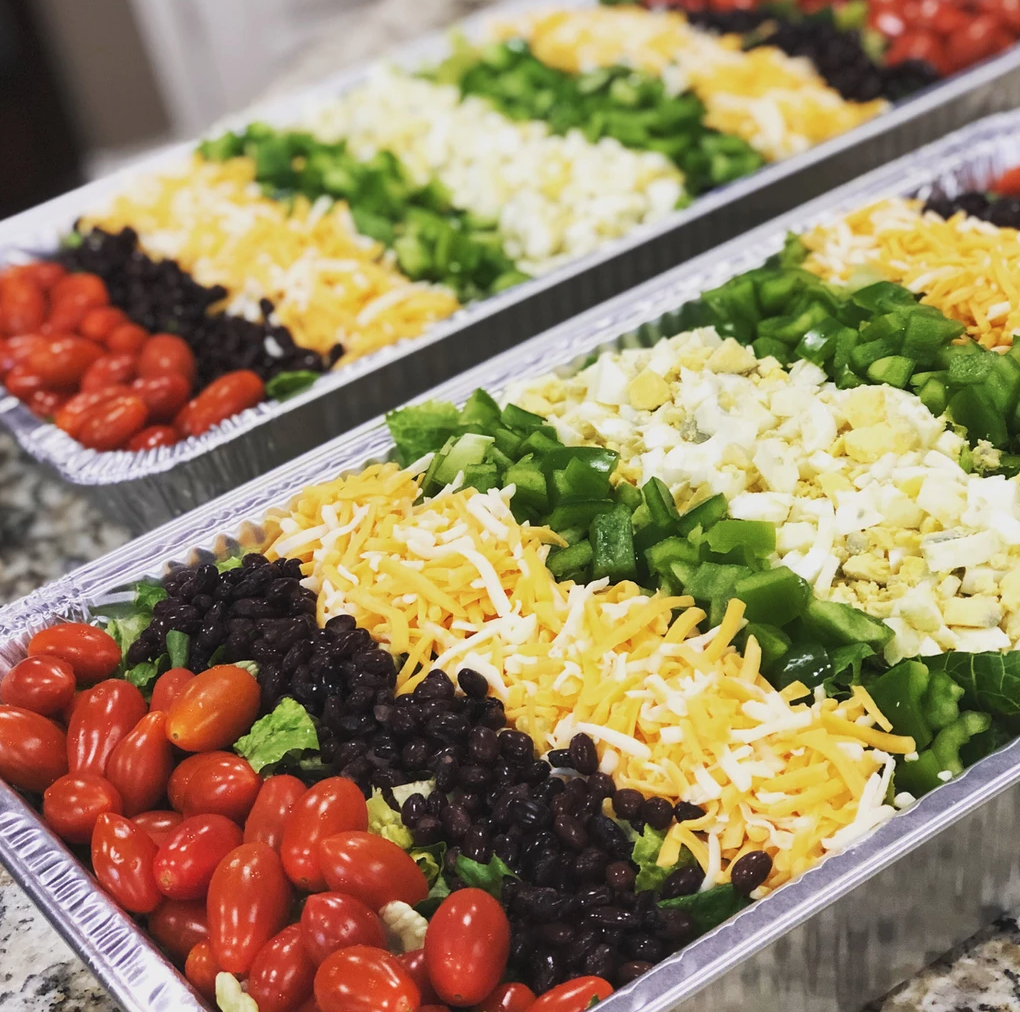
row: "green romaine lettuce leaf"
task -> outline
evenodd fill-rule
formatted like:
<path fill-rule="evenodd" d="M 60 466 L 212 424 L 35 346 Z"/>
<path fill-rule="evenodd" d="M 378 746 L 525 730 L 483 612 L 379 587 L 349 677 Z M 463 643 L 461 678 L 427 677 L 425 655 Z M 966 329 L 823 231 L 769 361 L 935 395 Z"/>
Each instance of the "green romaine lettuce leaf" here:
<path fill-rule="evenodd" d="M 141 582 L 136 585 L 134 606 L 139 610 L 151 613 L 155 604 L 167 598 L 169 594 L 161 585 L 151 583 Z"/>
<path fill-rule="evenodd" d="M 111 619 L 106 626 L 106 631 L 117 643 L 121 650 L 123 656 L 138 637 L 148 626 L 152 620 L 152 613 L 137 613 L 132 615 Z"/>
<path fill-rule="evenodd" d="M 659 902 L 660 907 L 684 909 L 690 914 L 697 927 L 699 935 L 712 929 L 749 904 L 749 898 L 736 892 L 730 884 L 715 886 L 705 891 Z"/>
<path fill-rule="evenodd" d="M 297 370 L 299 371 L 281 372 L 268 381 L 265 390 L 267 399 L 284 400 L 308 389 L 319 378 L 320 374 L 309 370 Z"/>
<path fill-rule="evenodd" d="M 482 864 L 461 854 L 457 856 L 456 867 L 457 874 L 466 885 L 483 889 L 499 900 L 501 893 L 502 882 L 505 877 L 516 877 L 515 873 L 495 854 L 487 864 Z"/>
<path fill-rule="evenodd" d="M 270 764 L 278 763 L 291 753 L 299 754 L 319 748 L 318 736 L 314 723 L 305 709 L 293 699 L 285 696 L 277 705 L 272 712 L 256 721 L 249 733 L 238 740 L 234 746 L 235 751 L 247 760 L 257 773 Z"/>
<path fill-rule="evenodd" d="M 187 667 L 189 654 L 190 637 L 186 634 L 177 630 L 170 630 L 166 635 L 166 649 L 169 655 L 171 667 Z"/>
<path fill-rule="evenodd" d="M 1020 652 L 1000 653 L 996 651 L 969 653 L 951 651 L 937 656 L 923 658 L 930 670 L 942 669 L 963 689 L 966 703 L 975 709 L 1010 718 L 1020 716 Z"/>
<path fill-rule="evenodd" d="M 634 888 L 639 891 L 659 888 L 672 872 L 689 864 L 693 857 L 685 847 L 681 849 L 677 862 L 670 866 L 661 867 L 656 863 L 666 836 L 665 832 L 657 831 L 646 824 L 641 835 L 635 838 L 631 858 L 637 864 L 639 869 Z"/>
<path fill-rule="evenodd" d="M 413 405 L 392 412 L 386 416 L 387 425 L 396 445 L 398 461 L 405 467 L 430 451 L 438 451 L 446 440 L 458 430 L 459 410 L 451 403 L 429 401 L 421 404 Z"/>
<path fill-rule="evenodd" d="M 367 803 L 369 823 L 368 827 L 369 831 L 381 836 L 405 850 L 409 850 L 413 845 L 413 837 L 410 831 L 402 822 L 399 812 L 393 810 L 386 801 L 381 790 L 375 789 Z"/>

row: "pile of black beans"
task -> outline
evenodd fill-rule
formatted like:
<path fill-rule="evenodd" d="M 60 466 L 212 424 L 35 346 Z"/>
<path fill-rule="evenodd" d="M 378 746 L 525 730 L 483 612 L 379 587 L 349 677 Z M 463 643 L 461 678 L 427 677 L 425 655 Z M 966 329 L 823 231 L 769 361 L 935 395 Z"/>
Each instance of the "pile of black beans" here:
<path fill-rule="evenodd" d="M 968 215 L 987 221 L 999 227 L 1007 227 L 1020 229 L 1020 198 L 1010 197 L 997 197 L 981 191 L 968 191 L 951 198 L 943 194 L 935 194 L 929 197 L 924 206 L 924 211 L 933 211 L 942 217 L 947 219 L 961 210 Z"/>
<path fill-rule="evenodd" d="M 139 248 L 137 233 L 128 227 L 115 234 L 96 227 L 82 234 L 80 244 L 63 248 L 56 257 L 67 270 L 94 272 L 106 282 L 112 304 L 122 310 L 134 322 L 152 333 L 176 333 L 187 341 L 196 358 L 198 389 L 225 373 L 248 368 L 267 381 L 279 373 L 302 370 L 322 372 L 342 354 L 342 346 L 336 346 L 327 362 L 318 353 L 297 347 L 287 328 L 210 310 L 228 294 L 222 286 L 204 287 L 171 259 L 153 260 Z M 274 307 L 265 299 L 259 307 L 267 320 Z"/>

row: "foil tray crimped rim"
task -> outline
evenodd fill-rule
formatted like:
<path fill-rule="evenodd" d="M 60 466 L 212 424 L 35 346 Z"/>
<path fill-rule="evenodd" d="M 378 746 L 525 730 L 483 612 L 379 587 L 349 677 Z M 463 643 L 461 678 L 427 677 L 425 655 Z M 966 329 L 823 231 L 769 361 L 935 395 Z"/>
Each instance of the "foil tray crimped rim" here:
<path fill-rule="evenodd" d="M 37 418 L 15 397 L 0 395 L 0 420 L 34 459 L 51 467 L 65 482 L 90 487 L 131 482 L 163 474 L 322 397 L 356 395 L 357 384 L 372 373 L 442 341 L 468 327 L 498 315 L 665 234 L 688 225 L 877 136 L 892 132 L 943 104 L 1020 69 L 1020 46 L 925 90 L 854 129 L 697 198 L 690 207 L 643 225 L 550 273 L 463 308 L 419 335 L 390 345 L 321 377 L 310 389 L 284 401 L 267 401 L 230 418 L 209 432 L 174 445 L 135 453 L 120 451 L 101 453 L 85 448 L 56 427 Z M 194 148 L 191 141 L 164 150 L 114 174 L 0 222 L 0 264 L 16 251 L 55 248 L 60 235 L 77 217 L 140 174 L 167 167 Z M 362 82 L 378 61 L 341 72 L 310 89 L 260 105 L 224 120 L 220 127 L 237 126 L 258 117 L 280 124 L 292 121 L 304 107 L 348 90 Z M 438 31 L 403 46 L 392 53 L 388 60 L 412 69 L 449 53 L 449 31 Z M 548 0 L 508 0 L 466 18 L 460 26 L 470 37 L 490 22 L 531 9 L 548 6 Z M 588 7 L 596 0 L 558 0 L 565 7 Z"/>
<path fill-rule="evenodd" d="M 874 198 L 942 191 L 950 193 L 982 183 L 1020 160 L 1020 111 L 994 115 L 776 219 L 640 287 L 555 328 L 432 390 L 426 397 L 463 401 L 476 385 L 498 390 L 512 381 L 575 365 L 593 350 L 642 342 L 642 326 L 667 317 L 684 301 L 757 263 L 780 248 L 787 230 L 801 231 Z M 699 939 L 605 1001 L 607 1012 L 668 1012 L 927 841 L 1020 782 L 1020 740 L 981 761 L 846 850 L 831 857 Z M 160 570 L 169 563 L 222 556 L 238 546 L 257 542 L 266 510 L 287 503 L 303 486 L 386 457 L 393 445 L 381 419 L 376 419 L 152 532 L 0 610 L 0 671 L 19 658 L 30 635 L 59 617 L 82 617 L 111 590 Z M 111 992 L 131 1012 L 165 1012 L 206 1008 L 174 969 L 158 954 L 130 918 L 115 908 L 20 795 L 0 784 L 0 859 Z"/>

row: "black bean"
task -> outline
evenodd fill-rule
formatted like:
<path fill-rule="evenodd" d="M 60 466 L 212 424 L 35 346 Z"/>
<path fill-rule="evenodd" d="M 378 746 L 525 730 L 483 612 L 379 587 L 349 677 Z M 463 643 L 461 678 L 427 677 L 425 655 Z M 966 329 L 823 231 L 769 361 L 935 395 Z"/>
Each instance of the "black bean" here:
<path fill-rule="evenodd" d="M 590 923 L 596 926 L 604 928 L 616 928 L 628 930 L 638 927 L 641 919 L 634 913 L 615 906 L 604 906 L 589 910 L 586 915 Z"/>
<path fill-rule="evenodd" d="M 413 829 L 426 814 L 426 797 L 420 793 L 414 793 L 407 797 L 401 809 L 401 819 L 406 827 Z"/>
<path fill-rule="evenodd" d="M 586 847 L 588 840 L 588 835 L 582 823 L 570 814 L 559 814 L 554 820 L 553 827 L 557 837 L 567 846 L 574 850 L 582 850 Z"/>
<path fill-rule="evenodd" d="M 578 878 L 584 881 L 599 882 L 603 880 L 605 868 L 608 862 L 608 857 L 605 852 L 595 847 L 588 846 L 579 854 L 574 863 L 574 868 Z"/>
<path fill-rule="evenodd" d="M 485 828 L 475 825 L 470 828 L 464 836 L 462 846 L 462 851 L 465 856 L 482 864 L 486 864 L 492 859 L 493 847 L 489 833 Z"/>
<path fill-rule="evenodd" d="M 506 724 L 506 718 L 503 704 L 500 700 L 493 698 L 485 699 L 484 709 L 478 718 L 478 723 L 483 726 L 496 730 L 504 728 Z"/>
<path fill-rule="evenodd" d="M 657 933 L 662 940 L 667 942 L 675 949 L 683 946 L 693 939 L 696 933 L 696 924 L 688 912 L 680 909 L 660 908 L 659 913 L 659 925 Z"/>
<path fill-rule="evenodd" d="M 628 861 L 614 861 L 607 866 L 605 876 L 608 886 L 616 890 L 628 890 L 633 887 L 637 875 Z"/>
<path fill-rule="evenodd" d="M 457 678 L 459 686 L 467 696 L 478 699 L 483 699 L 488 695 L 489 685 L 486 679 L 478 672 L 469 668 L 462 668 L 458 674 Z"/>
<path fill-rule="evenodd" d="M 641 960 L 653 964 L 663 958 L 666 953 L 665 947 L 661 941 L 650 935 L 642 932 L 636 932 L 627 935 L 624 940 L 624 948 L 628 955 L 637 960 Z"/>
<path fill-rule="evenodd" d="M 692 864 L 672 872 L 665 880 L 660 890 L 661 899 L 669 899 L 683 896 L 692 895 L 699 890 L 704 879 L 704 874 L 697 865 Z"/>
<path fill-rule="evenodd" d="M 514 730 L 505 730 L 498 736 L 500 753 L 509 760 L 531 760 L 534 753 L 534 744 L 530 736 L 522 732 Z"/>
<path fill-rule="evenodd" d="M 561 885 L 561 866 L 558 853 L 552 850 L 547 850 L 540 853 L 532 864 L 531 876 L 537 885 L 553 887 Z"/>
<path fill-rule="evenodd" d="M 571 766 L 581 774 L 588 776 L 596 773 L 598 769 L 598 756 L 593 739 L 587 734 L 580 733 L 573 736 L 569 744 L 569 752 L 571 760 Z"/>
<path fill-rule="evenodd" d="M 531 972 L 530 976 L 532 987 L 536 994 L 540 994 L 550 989 L 558 983 L 561 978 L 562 968 L 554 951 L 547 949 L 542 949 L 532 953 L 529 961 Z"/>
<path fill-rule="evenodd" d="M 517 864 L 519 855 L 519 848 L 517 843 L 513 838 L 506 834 L 499 834 L 493 838 L 493 848 L 495 853 L 510 867 L 515 868 Z"/>
<path fill-rule="evenodd" d="M 421 818 L 412 831 L 414 841 L 417 846 L 430 846 L 441 841 L 443 837 L 443 825 L 434 815 L 428 815 Z"/>
<path fill-rule="evenodd" d="M 413 692 L 413 697 L 418 701 L 423 701 L 439 699 L 446 700 L 453 700 L 455 693 L 455 686 L 445 672 L 435 668 L 416 686 Z"/>
<path fill-rule="evenodd" d="M 610 945 L 603 943 L 597 945 L 589 951 L 584 960 L 583 966 L 585 974 L 607 978 L 612 978 L 619 959 L 618 954 Z"/>
<path fill-rule="evenodd" d="M 453 789 L 457 782 L 459 765 L 453 755 L 443 755 L 435 767 L 436 786 L 440 792 L 447 792 Z"/>
<path fill-rule="evenodd" d="M 612 890 L 604 884 L 581 887 L 575 894 L 576 901 L 581 909 L 587 909 L 611 904 L 613 897 Z"/>
<path fill-rule="evenodd" d="M 616 791 L 613 796 L 613 809 L 618 818 L 629 820 L 637 816 L 644 799 L 639 791 L 627 787 Z"/>
<path fill-rule="evenodd" d="M 465 765 L 460 767 L 458 776 L 460 785 L 469 790 L 476 791 L 483 790 L 491 783 L 492 773 L 482 765 Z"/>
<path fill-rule="evenodd" d="M 535 931 L 536 937 L 544 944 L 556 949 L 565 948 L 573 942 L 577 934 L 576 928 L 566 923 L 559 921 L 538 926 Z"/>
<path fill-rule="evenodd" d="M 564 791 L 553 797 L 549 803 L 550 808 L 554 815 L 554 817 L 563 814 L 572 814 L 577 805 L 576 796 L 572 793 Z"/>
<path fill-rule="evenodd" d="M 449 804 L 442 811 L 440 817 L 443 828 L 448 837 L 458 841 L 462 839 L 471 827 L 471 817 L 465 809 L 459 805 Z"/>
<path fill-rule="evenodd" d="M 658 831 L 667 830 L 673 820 L 673 806 L 662 797 L 652 797 L 643 802 L 640 809 L 640 816 L 649 826 Z"/>
<path fill-rule="evenodd" d="M 594 842 L 607 852 L 613 858 L 620 860 L 626 860 L 630 857 L 631 844 L 621 827 L 611 819 L 603 815 L 596 815 L 590 820 L 587 828 Z"/>
<path fill-rule="evenodd" d="M 772 859 L 765 851 L 753 851 L 745 854 L 736 861 L 730 870 L 730 880 L 735 891 L 748 896 L 752 891 L 765 882 L 772 869 L 773 863 Z"/>
<path fill-rule="evenodd" d="M 526 828 L 531 829 L 543 829 L 552 824 L 552 814 L 548 807 L 532 800 L 518 799 L 513 802 L 511 809 L 513 818 Z"/>
<path fill-rule="evenodd" d="M 674 806 L 674 817 L 678 823 L 689 821 L 693 821 L 704 817 L 705 813 L 702 808 L 692 803 L 684 801 L 678 801 Z"/>
<path fill-rule="evenodd" d="M 474 726 L 470 731 L 467 742 L 469 755 L 474 762 L 484 765 L 491 765 L 498 758 L 500 747 L 498 737 L 491 728 L 480 726 Z"/>
<path fill-rule="evenodd" d="M 638 960 L 633 960 L 623 964 L 616 970 L 615 977 L 615 983 L 617 987 L 622 987 L 627 984 L 646 973 L 653 968 L 654 963 L 650 961 Z"/>
<path fill-rule="evenodd" d="M 610 776 L 604 773 L 596 772 L 588 778 L 587 785 L 589 795 L 601 798 L 612 798 L 615 794 L 615 784 Z"/>
<path fill-rule="evenodd" d="M 573 769 L 571 755 L 568 749 L 554 749 L 549 752 L 547 758 L 550 764 L 555 768 Z"/>

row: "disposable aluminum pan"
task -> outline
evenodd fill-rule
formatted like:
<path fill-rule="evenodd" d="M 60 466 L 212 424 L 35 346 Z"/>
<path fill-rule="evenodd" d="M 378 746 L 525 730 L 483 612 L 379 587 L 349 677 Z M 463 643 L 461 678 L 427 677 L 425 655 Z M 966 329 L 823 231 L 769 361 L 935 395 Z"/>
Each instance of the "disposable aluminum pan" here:
<path fill-rule="evenodd" d="M 937 789 L 849 850 L 832 857 L 667 960 L 600 1006 L 607 1012 L 854 1012 L 1020 901 L 1020 879 L 1015 872 L 1015 841 L 1020 831 L 1020 741 L 976 764 L 960 778 Z M 683 303 L 779 250 L 788 228 L 799 231 L 879 196 L 978 187 L 1020 159 L 1020 113 L 993 117 L 759 229 L 663 277 L 524 344 L 432 391 L 428 396 L 460 402 L 478 385 L 497 393 L 511 381 L 578 366 L 595 349 L 647 344 L 676 331 L 674 311 Z M 285 504 L 304 487 L 385 458 L 393 445 L 380 418 L 151 533 L 0 611 L 0 673 L 20 658 L 32 633 L 63 618 L 86 618 L 118 589 L 145 576 L 160 576 L 171 563 L 208 561 L 262 543 L 262 521 L 268 509 Z M 163 960 L 131 920 L 107 900 L 90 877 L 19 796 L 0 784 L 0 859 L 128 1012 L 176 1012 L 204 1007 L 175 970 Z"/>
<path fill-rule="evenodd" d="M 985 115 L 1020 105 L 1020 51 L 1020 47 L 933 87 L 854 130 L 699 198 L 690 208 L 672 214 L 558 270 L 462 310 L 421 337 L 385 348 L 319 380 L 310 390 L 284 403 L 263 403 L 199 438 L 140 454 L 100 453 L 85 449 L 57 428 L 41 422 L 13 397 L 0 398 L 0 417 L 31 456 L 51 467 L 61 478 L 87 490 L 111 517 L 136 532 L 147 530 L 244 482 L 464 370 L 799 203 Z M 0 224 L 0 264 L 16 250 L 51 250 L 77 217 L 123 185 L 135 172 L 157 170 L 180 157 L 191 146 L 182 144 L 131 169 L 72 192 Z M 293 121 L 309 100 L 338 94 L 360 84 L 368 70 L 363 67 L 335 77 L 315 89 L 257 110 L 258 116 L 279 123 Z M 442 58 L 449 52 L 447 35 L 438 32 L 395 52 L 392 60 L 412 69 Z M 549 5 L 550 0 L 520 0 L 488 9 L 464 23 L 467 34 L 477 33 L 487 21 L 532 7 Z M 561 6 L 587 6 L 593 0 L 557 0 Z"/>

